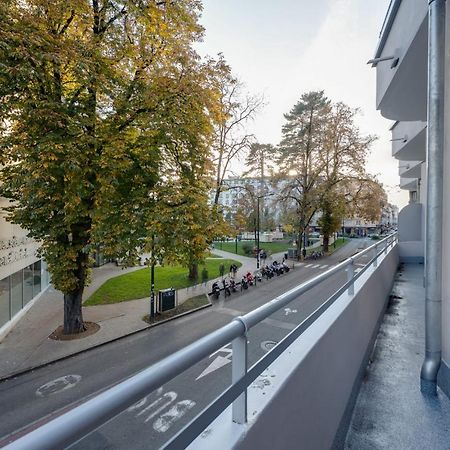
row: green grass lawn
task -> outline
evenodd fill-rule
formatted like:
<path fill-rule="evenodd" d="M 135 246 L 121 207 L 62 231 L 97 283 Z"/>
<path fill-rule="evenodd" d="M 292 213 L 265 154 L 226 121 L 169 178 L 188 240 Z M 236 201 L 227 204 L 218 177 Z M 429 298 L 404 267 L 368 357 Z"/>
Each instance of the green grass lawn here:
<path fill-rule="evenodd" d="M 275 242 L 264 243 L 260 243 L 260 248 L 265 250 L 268 254 L 272 254 L 282 252 L 287 252 L 287 249 L 292 247 L 292 243 L 273 241 Z M 228 251 L 226 252 L 236 253 L 236 243 L 229 241 L 227 242 L 214 242 L 214 247 L 219 250 Z M 244 252 L 242 247 L 244 243 L 247 243 L 253 247 L 255 246 L 255 241 L 237 241 L 237 254 L 244 256 L 248 256 Z"/>
<path fill-rule="evenodd" d="M 146 322 L 151 324 L 157 322 L 161 321 L 180 314 L 193 310 L 206 305 L 210 303 L 206 295 L 202 294 L 191 298 L 187 300 L 180 305 L 173 309 L 162 313 L 157 315 L 152 321 L 148 315 L 144 316 L 143 319 Z"/>
<path fill-rule="evenodd" d="M 333 244 L 329 244 L 329 250 L 326 255 L 330 255 L 336 251 L 348 242 L 348 240 L 349 239 L 340 237 L 336 241 L 336 247 L 334 246 L 334 242 Z M 318 247 L 316 247 L 311 249 L 307 249 L 307 255 L 322 250 L 322 246 Z"/>
<path fill-rule="evenodd" d="M 116 303 L 124 301 L 149 297 L 150 291 L 150 268 L 145 268 L 136 271 L 117 276 L 108 280 L 96 291 L 91 296 L 83 305 L 87 306 Z M 181 266 L 157 266 L 155 269 L 155 291 L 168 288 L 180 289 L 191 286 L 198 283 L 188 279 L 188 272 L 186 268 Z M 206 267 L 208 271 L 209 279 L 217 278 L 220 275 L 219 270 L 220 264 L 224 264 L 225 268 L 225 273 L 228 273 L 229 267 L 233 263 L 240 267 L 242 264 L 231 259 L 206 259 Z M 199 265 L 199 277 L 201 277 L 201 272 L 204 265 Z"/>

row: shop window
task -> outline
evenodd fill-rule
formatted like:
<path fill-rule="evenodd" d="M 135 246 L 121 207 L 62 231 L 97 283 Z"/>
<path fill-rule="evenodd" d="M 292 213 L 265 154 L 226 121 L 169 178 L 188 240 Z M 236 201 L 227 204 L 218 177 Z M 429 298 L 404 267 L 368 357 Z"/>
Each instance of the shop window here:
<path fill-rule="evenodd" d="M 23 305 L 26 305 L 33 297 L 33 265 L 31 265 L 23 269 Z"/>
<path fill-rule="evenodd" d="M 23 274 L 21 270 L 10 276 L 11 282 L 11 315 L 12 317 L 16 314 L 22 309 L 23 303 Z"/>
<path fill-rule="evenodd" d="M 0 281 L 0 326 L 2 326 L 9 321 L 11 316 L 10 313 L 10 280 L 8 276 Z"/>
<path fill-rule="evenodd" d="M 36 262 L 35 262 L 33 266 L 33 297 L 37 296 L 41 291 L 41 262 L 40 260 Z"/>

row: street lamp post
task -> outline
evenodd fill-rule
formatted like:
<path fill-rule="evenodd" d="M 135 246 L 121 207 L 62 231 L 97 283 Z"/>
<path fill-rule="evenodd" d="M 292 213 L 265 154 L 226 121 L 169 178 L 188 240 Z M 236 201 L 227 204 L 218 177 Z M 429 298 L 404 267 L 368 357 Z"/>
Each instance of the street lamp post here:
<path fill-rule="evenodd" d="M 152 238 L 151 254 L 150 267 L 150 283 L 151 287 L 150 294 L 150 319 L 153 319 L 155 316 L 155 295 L 154 286 L 155 288 L 154 281 L 155 264 L 154 253 L 154 246 L 155 236 L 153 233 Z"/>

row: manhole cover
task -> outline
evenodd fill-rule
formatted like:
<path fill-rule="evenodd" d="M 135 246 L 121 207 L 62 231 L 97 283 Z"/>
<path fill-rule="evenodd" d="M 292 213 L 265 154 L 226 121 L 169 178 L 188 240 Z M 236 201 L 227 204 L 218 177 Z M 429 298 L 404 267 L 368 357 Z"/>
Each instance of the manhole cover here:
<path fill-rule="evenodd" d="M 261 341 L 261 346 L 262 350 L 267 352 L 271 350 L 277 343 L 278 342 L 272 341 L 263 341 L 262 343 Z"/>

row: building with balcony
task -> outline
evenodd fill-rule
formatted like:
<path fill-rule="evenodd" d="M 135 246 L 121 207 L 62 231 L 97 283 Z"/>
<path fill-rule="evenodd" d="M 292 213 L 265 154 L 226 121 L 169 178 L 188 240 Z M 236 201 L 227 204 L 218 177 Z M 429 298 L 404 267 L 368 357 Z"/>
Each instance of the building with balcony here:
<path fill-rule="evenodd" d="M 321 449 L 450 449 L 450 385 L 450 188 L 450 129 L 444 120 L 450 106 L 450 31 L 450 10 L 444 0 L 392 0 L 381 33 L 373 64 L 377 72 L 377 107 L 383 116 L 395 122 L 392 131 L 393 156 L 399 160 L 400 186 L 410 192 L 410 203 L 398 213 L 398 236 L 392 235 L 252 311 L 235 318 L 228 324 L 102 393 L 14 442 L 10 449 L 66 447 L 108 422 L 128 408 L 144 404 L 144 397 L 226 346 L 232 351 L 231 380 L 219 396 L 188 423 L 163 447 L 169 449 Z M 264 333 L 264 327 L 281 321 L 289 304 L 305 299 L 301 306 L 309 309 L 305 319 L 291 328 L 258 360 L 248 353 L 249 346 Z M 333 291 L 327 300 L 318 302 L 315 289 L 323 283 L 333 286 Z M 404 263 L 397 273 L 399 261 Z"/>

